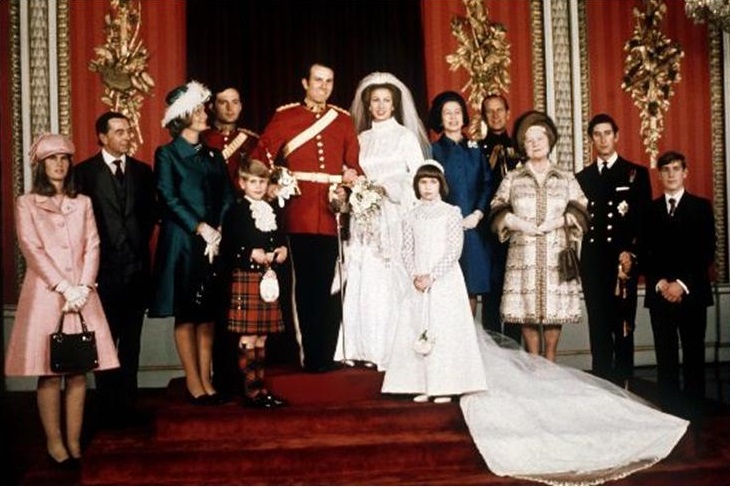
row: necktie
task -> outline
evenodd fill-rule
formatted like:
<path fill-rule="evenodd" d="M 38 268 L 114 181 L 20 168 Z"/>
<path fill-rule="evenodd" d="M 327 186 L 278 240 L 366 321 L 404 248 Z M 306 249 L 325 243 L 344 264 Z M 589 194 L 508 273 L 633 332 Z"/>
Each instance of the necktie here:
<path fill-rule="evenodd" d="M 120 160 L 114 160 L 113 163 L 115 165 L 115 169 L 114 174 L 118 181 L 122 181 L 124 177 L 124 173 L 121 166 L 122 161 Z"/>
<path fill-rule="evenodd" d="M 601 176 L 605 176 L 607 172 L 608 166 L 608 162 L 604 160 L 602 163 L 600 174 Z"/>
<path fill-rule="evenodd" d="M 669 215 L 670 217 L 674 216 L 675 211 L 676 207 L 676 199 L 674 198 L 669 198 L 668 203 L 669 201 Z"/>

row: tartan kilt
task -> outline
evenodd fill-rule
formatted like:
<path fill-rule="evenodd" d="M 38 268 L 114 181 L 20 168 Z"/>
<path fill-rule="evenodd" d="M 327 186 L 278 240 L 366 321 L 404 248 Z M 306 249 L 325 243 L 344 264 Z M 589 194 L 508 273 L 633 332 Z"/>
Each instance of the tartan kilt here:
<path fill-rule="evenodd" d="M 231 299 L 229 304 L 227 329 L 231 332 L 252 335 L 265 335 L 284 332 L 284 325 L 278 300 L 272 303 L 266 303 L 260 296 L 260 281 L 263 273 L 257 272 L 247 272 L 236 268 L 232 273 L 231 286 Z"/>

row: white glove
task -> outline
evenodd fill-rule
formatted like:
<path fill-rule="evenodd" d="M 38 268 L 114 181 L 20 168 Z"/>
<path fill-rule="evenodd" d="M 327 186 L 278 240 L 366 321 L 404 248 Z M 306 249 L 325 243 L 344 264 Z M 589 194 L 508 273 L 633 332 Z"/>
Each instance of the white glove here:
<path fill-rule="evenodd" d="M 219 255 L 219 244 L 217 243 L 208 243 L 205 248 L 204 253 L 204 255 L 208 257 L 209 263 L 211 263 L 212 264 L 216 256 Z"/>
<path fill-rule="evenodd" d="M 477 210 L 463 218 L 462 222 L 462 226 L 465 230 L 474 229 L 479 223 L 481 219 L 481 212 Z"/>
<path fill-rule="evenodd" d="M 512 213 L 508 213 L 505 217 L 504 223 L 507 228 L 512 231 L 517 232 L 521 232 L 527 235 L 532 236 L 536 236 L 544 234 L 535 224 L 522 219 L 518 217 Z"/>
<path fill-rule="evenodd" d="M 209 245 L 213 244 L 218 245 L 221 239 L 221 233 L 217 230 L 204 222 L 199 225 L 197 232 L 205 241 Z"/>
<path fill-rule="evenodd" d="M 547 233 L 559 228 L 563 227 L 565 220 L 562 216 L 554 219 L 545 221 L 538 226 L 538 230 L 542 231 L 543 233 Z"/>

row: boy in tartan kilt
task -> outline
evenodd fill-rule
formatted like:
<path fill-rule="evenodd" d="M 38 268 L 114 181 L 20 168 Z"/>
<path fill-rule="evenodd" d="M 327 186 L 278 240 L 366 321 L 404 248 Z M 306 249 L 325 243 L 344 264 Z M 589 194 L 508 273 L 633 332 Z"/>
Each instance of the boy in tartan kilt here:
<path fill-rule="evenodd" d="M 223 221 L 221 249 L 225 271 L 230 283 L 230 294 L 228 314 L 228 332 L 234 335 L 232 343 L 236 343 L 239 369 L 243 381 L 243 405 L 256 408 L 268 408 L 284 406 L 288 402 L 266 390 L 264 383 L 265 342 L 269 334 L 282 332 L 284 328 L 278 297 L 276 268 L 286 260 L 288 253 L 284 235 L 278 222 L 279 218 L 273 206 L 265 199 L 270 177 L 269 168 L 259 160 L 249 160 L 242 163 L 239 172 L 239 184 L 244 194 L 228 211 Z"/>

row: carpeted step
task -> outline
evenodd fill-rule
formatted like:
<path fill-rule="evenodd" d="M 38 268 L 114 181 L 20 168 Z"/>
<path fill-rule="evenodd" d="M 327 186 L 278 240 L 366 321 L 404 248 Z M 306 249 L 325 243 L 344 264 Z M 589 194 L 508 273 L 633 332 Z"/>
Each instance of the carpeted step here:
<path fill-rule="evenodd" d="M 260 410 L 241 407 L 237 403 L 203 407 L 184 404 L 171 404 L 158 411 L 155 423 L 155 439 L 159 441 L 229 439 L 263 439 L 275 436 L 279 438 L 307 438 L 322 435 L 339 435 L 347 437 L 363 434 L 423 433 L 453 430 L 468 434 L 458 403 L 442 404 L 417 404 L 407 399 L 381 399 L 348 404 L 342 404 L 294 406 L 271 410 Z"/>
<path fill-rule="evenodd" d="M 288 400 L 292 406 L 311 404 L 341 404 L 380 399 L 384 396 L 380 392 L 384 374 L 373 369 L 357 368 L 347 368 L 319 374 L 305 373 L 301 369 L 282 365 L 267 368 L 265 381 L 268 388 L 272 391 Z M 184 378 L 177 378 L 171 380 L 168 386 L 168 393 L 171 400 L 185 402 L 186 388 Z"/>
<path fill-rule="evenodd" d="M 458 431 L 444 431 L 425 435 L 420 433 L 364 434 L 348 437 L 337 434 L 323 434 L 312 437 L 281 439 L 277 438 L 229 441 L 149 441 L 139 437 L 137 445 L 120 445 L 114 441 L 106 442 L 99 438 L 85 456 L 82 478 L 83 484 L 144 484 L 153 485 L 176 484 L 207 484 L 223 482 L 223 479 L 234 479 L 237 484 L 251 484 L 269 478 L 271 483 L 304 484 L 328 483 L 321 478 L 362 479 L 362 483 L 378 483 L 368 480 L 368 472 L 373 472 L 373 478 L 387 474 L 401 476 L 410 471 L 441 465 L 452 467 L 461 466 L 476 473 L 484 465 L 468 434 Z"/>

